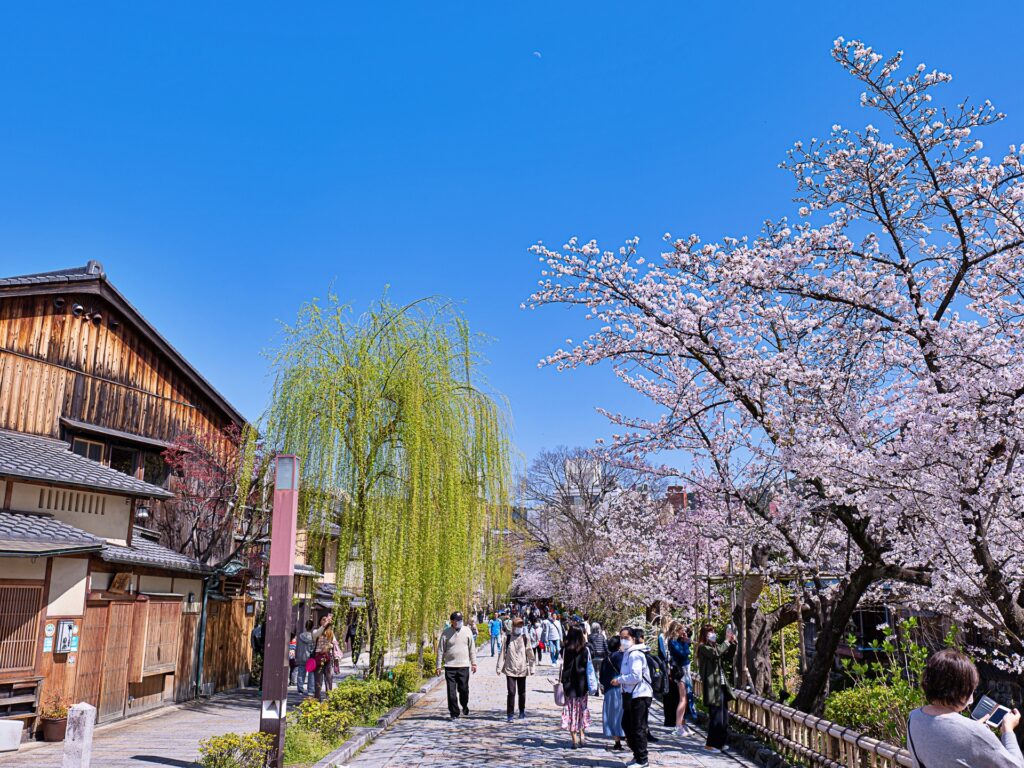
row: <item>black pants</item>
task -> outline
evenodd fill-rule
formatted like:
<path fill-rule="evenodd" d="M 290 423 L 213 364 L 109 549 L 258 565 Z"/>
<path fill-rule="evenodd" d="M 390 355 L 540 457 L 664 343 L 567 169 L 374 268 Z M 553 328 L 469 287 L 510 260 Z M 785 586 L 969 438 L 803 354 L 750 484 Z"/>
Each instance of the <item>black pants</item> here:
<path fill-rule="evenodd" d="M 451 715 L 456 718 L 461 714 L 460 705 L 462 710 L 468 709 L 470 668 L 466 667 L 452 668 L 445 667 L 445 673 L 448 708 Z"/>
<path fill-rule="evenodd" d="M 623 692 L 623 709 L 622 726 L 628 745 L 633 753 L 634 761 L 645 765 L 648 760 L 648 715 L 652 700 L 651 697 L 633 698 L 631 694 Z"/>
<path fill-rule="evenodd" d="M 514 712 L 516 696 L 518 690 L 519 708 L 520 715 L 525 712 L 526 677 L 514 677 L 509 675 L 506 676 L 507 686 L 507 716 L 512 717 Z"/>
<path fill-rule="evenodd" d="M 713 707 L 709 707 L 709 721 L 707 735 L 706 746 L 720 749 L 727 745 L 728 735 L 729 712 L 727 703 L 723 700 L 720 705 Z"/>
<path fill-rule="evenodd" d="M 670 681 L 668 692 L 663 696 L 664 724 L 667 727 L 675 727 L 683 723 L 676 723 L 676 712 L 680 699 L 679 690 L 677 682 L 674 679 Z"/>

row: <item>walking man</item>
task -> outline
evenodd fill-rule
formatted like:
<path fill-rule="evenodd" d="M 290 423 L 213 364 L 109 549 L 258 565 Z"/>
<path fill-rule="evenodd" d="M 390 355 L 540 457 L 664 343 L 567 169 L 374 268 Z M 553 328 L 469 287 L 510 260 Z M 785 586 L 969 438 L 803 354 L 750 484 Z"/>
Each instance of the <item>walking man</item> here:
<path fill-rule="evenodd" d="M 490 653 L 492 657 L 496 655 L 496 651 L 500 651 L 502 643 L 502 622 L 498 619 L 497 614 L 493 614 L 488 626 L 490 635 Z"/>
<path fill-rule="evenodd" d="M 653 696 L 650 671 L 646 657 L 647 647 L 644 643 L 644 634 L 641 628 L 627 627 L 620 631 L 621 647 L 623 654 L 620 674 L 611 681 L 612 686 L 621 687 L 623 703 L 622 727 L 628 744 L 633 753 L 633 760 L 626 768 L 644 768 L 648 767 L 648 716 Z"/>
<path fill-rule="evenodd" d="M 465 626 L 462 613 L 457 611 L 450 614 L 450 626 L 444 629 L 439 640 L 437 659 L 437 673 L 444 667 L 449 712 L 452 720 L 469 714 L 469 681 L 471 672 L 475 673 L 477 669 L 475 644 L 471 630 Z"/>
<path fill-rule="evenodd" d="M 549 635 L 551 664 L 554 665 L 558 663 L 560 652 L 560 647 L 564 637 L 564 630 L 557 614 L 553 614 L 550 623 L 550 630 Z"/>

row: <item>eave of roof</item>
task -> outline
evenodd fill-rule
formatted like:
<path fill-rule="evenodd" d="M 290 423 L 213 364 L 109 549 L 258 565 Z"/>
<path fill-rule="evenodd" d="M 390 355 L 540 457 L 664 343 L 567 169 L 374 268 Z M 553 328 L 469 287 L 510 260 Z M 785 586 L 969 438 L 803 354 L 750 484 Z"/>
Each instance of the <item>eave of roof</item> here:
<path fill-rule="evenodd" d="M 105 562 L 139 565 L 196 573 L 208 573 L 211 569 L 193 558 L 170 549 L 148 539 L 139 529 L 135 527 L 135 534 L 131 545 L 123 545 L 105 544 L 100 555 Z"/>
<path fill-rule="evenodd" d="M 91 261 L 86 266 L 33 274 L 0 278 L 0 294 L 15 295 L 27 295 L 55 293 L 71 289 L 101 296 L 122 312 L 145 337 L 172 360 L 182 372 L 238 426 L 243 426 L 248 422 L 213 385 L 200 374 L 176 348 L 167 341 L 145 317 L 112 285 L 99 262 Z"/>
<path fill-rule="evenodd" d="M 48 514 L 38 514 L 0 510 L 0 556 L 13 557 L 32 557 L 100 551 L 104 543 L 103 539 L 99 538 Z"/>
<path fill-rule="evenodd" d="M 169 447 L 170 443 L 152 438 L 95 425 L 65 417 L 60 417 L 61 424 L 73 431 L 110 438 L 123 442 L 163 451 Z"/>
<path fill-rule="evenodd" d="M 0 429 L 0 476 L 44 483 L 57 486 L 78 488 L 138 498 L 173 498 L 174 494 L 167 490 L 124 474 L 104 465 L 72 452 L 67 442 Z"/>

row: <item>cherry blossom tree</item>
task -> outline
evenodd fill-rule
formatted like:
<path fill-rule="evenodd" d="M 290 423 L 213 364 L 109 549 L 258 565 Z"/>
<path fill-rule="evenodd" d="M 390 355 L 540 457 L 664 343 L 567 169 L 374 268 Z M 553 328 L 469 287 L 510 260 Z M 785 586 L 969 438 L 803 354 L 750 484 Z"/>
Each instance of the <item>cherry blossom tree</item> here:
<path fill-rule="evenodd" d="M 985 156 L 976 134 L 1003 118 L 989 103 L 940 106 L 933 99 L 952 77 L 921 65 L 899 78 L 903 55 L 885 58 L 863 43 L 838 39 L 832 56 L 862 87 L 861 103 L 877 120 L 857 131 L 834 124 L 828 138 L 795 144 L 783 165 L 797 179 L 798 216 L 766 223 L 761 234 L 714 243 L 666 235 L 669 250 L 648 261 L 633 239 L 615 252 L 573 239 L 560 251 L 537 245 L 545 277 L 529 304 L 580 304 L 599 328 L 583 342 L 555 352 L 545 362 L 563 369 L 609 362 L 621 379 L 662 408 L 660 419 L 608 414 L 621 429 L 613 447 L 642 458 L 666 449 L 689 451 L 697 458 L 693 481 L 707 485 L 710 497 L 737 510 L 734 521 L 768 546 L 765 568 L 776 561 L 816 582 L 805 607 L 818 617 L 817 653 L 794 703 L 808 710 L 820 703 L 836 648 L 859 601 L 881 582 L 909 584 L 924 601 L 958 618 L 1001 630 L 1009 653 L 1024 651 L 1024 522 L 1019 451 L 1024 430 L 1024 188 L 1021 149 L 1013 145 L 998 159 Z"/>
<path fill-rule="evenodd" d="M 171 472 L 171 489 L 176 496 L 155 510 L 154 523 L 169 546 L 208 565 L 222 565 L 236 558 L 249 556 L 256 541 L 264 535 L 270 512 L 266 497 L 266 475 L 270 459 L 259 441 L 243 439 L 242 431 L 233 426 L 222 431 L 204 435 L 183 431 L 163 453 L 163 458 Z"/>

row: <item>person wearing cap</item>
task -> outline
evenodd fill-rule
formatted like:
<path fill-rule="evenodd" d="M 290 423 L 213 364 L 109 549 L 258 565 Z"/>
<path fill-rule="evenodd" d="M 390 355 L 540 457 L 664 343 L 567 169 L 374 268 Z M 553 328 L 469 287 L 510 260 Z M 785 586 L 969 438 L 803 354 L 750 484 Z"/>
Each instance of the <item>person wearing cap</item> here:
<path fill-rule="evenodd" d="M 456 720 L 462 715 L 468 715 L 469 689 L 470 674 L 477 671 L 475 644 L 471 630 L 465 626 L 462 613 L 457 611 L 450 615 L 450 625 L 443 630 L 439 640 L 437 658 L 437 669 L 438 675 L 444 667 L 447 692 L 448 709 L 452 720 Z"/>

